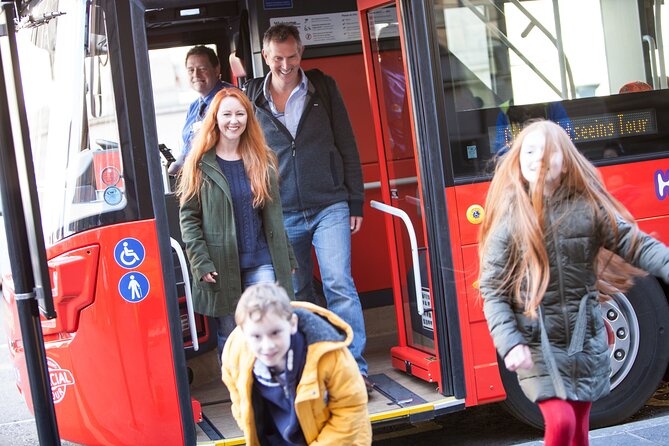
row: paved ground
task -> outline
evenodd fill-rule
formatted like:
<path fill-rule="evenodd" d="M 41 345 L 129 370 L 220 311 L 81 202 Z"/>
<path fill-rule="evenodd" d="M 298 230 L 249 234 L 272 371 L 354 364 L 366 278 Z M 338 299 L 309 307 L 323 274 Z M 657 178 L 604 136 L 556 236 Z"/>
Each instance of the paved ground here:
<path fill-rule="evenodd" d="M 590 446 L 627 446 L 636 445 L 643 446 L 660 445 L 665 446 L 669 445 L 669 415 L 665 415 L 660 417 L 629 423 L 623 425 L 595 430 L 590 432 Z M 519 446 L 538 446 L 543 445 L 543 441 L 531 441 L 533 442 L 520 443 Z"/>
<path fill-rule="evenodd" d="M 435 422 L 422 427 L 423 432 L 408 436 L 404 433 L 401 437 L 393 438 L 374 442 L 374 446 L 436 445 L 446 444 L 450 446 L 493 446 L 512 445 L 535 446 L 542 445 L 540 432 L 515 420 L 496 404 L 472 408 L 445 416 Z M 591 431 L 591 446 L 647 446 L 658 445 L 669 446 L 669 383 L 656 394 L 656 397 L 626 424 L 619 426 Z M 4 332 L 0 331 L 0 446 L 37 446 L 38 442 L 34 420 L 21 398 L 14 384 L 14 372 L 8 358 L 8 350 Z M 62 446 L 77 446 L 72 443 L 63 441 Z"/>

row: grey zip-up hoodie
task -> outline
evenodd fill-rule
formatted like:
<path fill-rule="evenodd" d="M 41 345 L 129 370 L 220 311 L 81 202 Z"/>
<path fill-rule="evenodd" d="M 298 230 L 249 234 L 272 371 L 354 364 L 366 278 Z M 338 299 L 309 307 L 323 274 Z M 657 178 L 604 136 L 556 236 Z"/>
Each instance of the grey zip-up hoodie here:
<path fill-rule="evenodd" d="M 262 89 L 263 78 L 254 79 L 249 82 L 258 83 L 260 88 L 247 89 L 247 93 L 252 91 L 250 98 L 256 109 L 256 115 L 264 132 L 267 143 L 277 154 L 279 163 L 281 201 L 284 211 L 297 211 L 326 206 L 343 201 L 348 202 L 351 216 L 362 216 L 362 208 L 364 197 L 362 170 L 356 142 L 345 105 L 334 79 L 324 74 L 330 100 L 330 111 L 326 110 L 327 103 L 316 91 L 313 84 L 309 81 L 307 101 L 299 123 L 295 139 L 278 119 L 273 116 Z"/>

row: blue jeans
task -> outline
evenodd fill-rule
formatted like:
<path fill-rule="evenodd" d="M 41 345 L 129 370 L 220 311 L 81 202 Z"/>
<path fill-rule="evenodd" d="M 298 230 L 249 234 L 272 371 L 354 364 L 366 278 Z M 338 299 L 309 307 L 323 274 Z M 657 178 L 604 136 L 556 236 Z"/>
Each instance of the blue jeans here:
<path fill-rule="evenodd" d="M 272 264 L 268 264 L 252 268 L 241 270 L 241 276 L 242 286 L 243 290 L 254 284 L 263 283 L 274 283 L 276 280 L 274 270 Z M 236 325 L 233 313 L 220 317 L 216 317 L 217 325 L 217 346 L 220 360 L 225 342 L 230 334 L 234 329 Z"/>
<path fill-rule="evenodd" d="M 298 269 L 293 276 L 293 284 L 296 300 L 315 302 L 313 286 L 313 263 L 310 247 L 314 246 L 323 283 L 323 289 L 328 309 L 336 314 L 352 327 L 354 336 L 349 348 L 355 359 L 362 374 L 366 376 L 368 371 L 367 364 L 362 355 L 366 344 L 366 336 L 363 315 L 360 300 L 351 273 L 351 237 L 349 208 L 347 202 L 341 202 L 322 208 L 313 208 L 302 211 L 284 212 L 284 224 L 291 244 L 298 262 Z"/>

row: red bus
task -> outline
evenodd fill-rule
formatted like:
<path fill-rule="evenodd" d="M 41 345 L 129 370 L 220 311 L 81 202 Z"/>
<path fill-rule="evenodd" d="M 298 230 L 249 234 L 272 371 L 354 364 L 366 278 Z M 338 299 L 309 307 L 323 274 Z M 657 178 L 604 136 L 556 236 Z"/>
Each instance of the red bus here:
<path fill-rule="evenodd" d="M 31 378 L 40 361 L 30 367 L 19 304 L 32 297 L 16 274 L 29 270 L 52 292 L 53 309 L 47 295 L 38 325 L 59 437 L 82 444 L 241 444 L 240 433 L 230 414 L 228 393 L 219 378 L 209 319 L 189 311 L 187 267 L 183 259 L 172 180 L 166 175 L 165 146 L 177 151 L 186 107 L 195 97 L 185 82 L 184 55 L 191 46 L 204 43 L 218 51 L 224 79 L 239 85 L 246 79 L 268 73 L 260 55 L 262 32 L 273 23 L 290 22 L 300 28 L 305 45 L 302 68 L 319 68 L 336 78 L 350 114 L 360 151 L 367 196 L 362 233 L 354 236 L 352 267 L 364 310 L 368 340 L 366 353 L 375 387 L 368 406 L 376 437 L 399 424 L 417 424 L 466 407 L 500 401 L 521 420 L 539 427 L 542 418 L 520 392 L 514 376 L 499 366 L 477 295 L 477 231 L 485 212 L 482 206 L 495 161 L 525 120 L 538 116 L 563 125 L 581 151 L 598 167 L 609 190 L 628 207 L 644 230 L 669 243 L 669 99 L 665 61 L 668 9 L 659 1 L 637 0 L 464 0 L 460 1 L 356 0 L 317 2 L 298 0 L 59 0 L 19 0 L 3 6 L 0 51 L 7 101 L 0 101 L 0 136 L 7 128 L 29 155 L 18 167 L 24 173 L 2 187 L 4 211 L 21 200 L 31 212 L 3 216 L 14 229 L 34 217 L 27 234 L 33 254 L 11 259 L 14 274 L 4 276 L 1 305 L 18 386 L 31 408 L 36 397 Z M 615 424 L 635 413 L 657 388 L 669 364 L 668 289 L 652 277 L 643 277 L 627 294 L 615 294 L 605 306 L 604 319 L 610 338 L 612 393 L 592 407 L 592 426 Z M 231 69 L 231 52 L 247 72 Z M 35 411 L 38 422 L 49 413 Z"/>

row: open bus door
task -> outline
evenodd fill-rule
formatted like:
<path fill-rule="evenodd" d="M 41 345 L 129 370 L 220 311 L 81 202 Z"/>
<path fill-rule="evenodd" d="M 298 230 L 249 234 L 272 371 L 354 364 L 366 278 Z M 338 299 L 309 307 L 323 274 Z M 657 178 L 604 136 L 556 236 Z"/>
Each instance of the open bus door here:
<path fill-rule="evenodd" d="M 464 396 L 464 381 L 459 336 L 459 320 L 448 234 L 442 165 L 428 150 L 426 139 L 430 130 L 425 107 L 434 107 L 436 102 L 427 100 L 437 74 L 425 68 L 420 75 L 417 69 L 417 48 L 421 38 L 411 30 L 414 24 L 405 23 L 407 15 L 399 1 L 358 0 L 368 86 L 374 119 L 381 177 L 383 203 L 372 201 L 371 207 L 387 214 L 388 247 L 392 259 L 393 285 L 398 331 L 398 345 L 391 349 L 393 367 L 424 380 L 437 383 L 440 392 L 445 395 Z M 420 7 L 406 4 L 418 18 L 427 24 L 426 11 Z M 407 34 L 412 36 L 411 43 L 404 38 Z"/>
<path fill-rule="evenodd" d="M 53 400 L 60 436 L 80 444 L 150 445 L 195 444 L 195 416 L 200 417 L 198 405 L 190 397 L 167 218 L 148 71 L 137 68 L 149 65 L 143 11 L 127 1 L 76 1 L 30 2 L 30 17 L 23 18 L 16 36 L 21 67 L 27 120 L 30 131 L 37 184 L 56 318 L 41 321 Z M 17 323 L 12 283 L 3 283 L 3 301 L 12 362 L 17 372 L 17 384 L 22 392 L 29 393 L 22 338 Z"/>
<path fill-rule="evenodd" d="M 477 2 L 436 0 L 429 2 L 358 0 L 368 81 L 374 116 L 384 203 L 379 207 L 405 218 L 387 217 L 398 323 L 405 331 L 405 340 L 393 352 L 394 365 L 421 376 L 432 352 L 440 365 L 440 391 L 465 396 L 467 406 L 502 400 L 512 414 L 537 427 L 543 422 L 538 408 L 525 397 L 514 374 L 501 367 L 490 338 L 476 284 L 478 269 L 478 229 L 484 215 L 483 205 L 495 162 L 529 118 L 553 119 L 567 131 L 576 147 L 599 168 L 606 186 L 633 214 L 642 229 L 667 242 L 667 129 L 660 123 L 667 119 L 666 32 L 662 27 L 668 8 L 659 1 L 534 2 L 528 1 Z M 592 405 L 591 426 L 601 426 L 619 422 L 635 413 L 652 394 L 667 369 L 669 352 L 664 325 L 669 310 L 666 289 L 654 277 L 644 277 L 625 293 L 611 293 L 611 300 L 602 305 L 601 316 L 608 332 L 611 364 L 611 394 Z M 413 311 L 422 304 L 415 297 L 428 289 L 435 345 L 420 345 L 425 326 Z M 412 247 L 407 232 L 412 225 L 416 233 L 416 247 Z M 421 270 L 423 248 L 427 258 Z"/>

